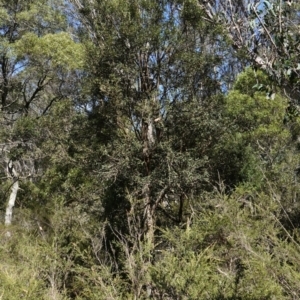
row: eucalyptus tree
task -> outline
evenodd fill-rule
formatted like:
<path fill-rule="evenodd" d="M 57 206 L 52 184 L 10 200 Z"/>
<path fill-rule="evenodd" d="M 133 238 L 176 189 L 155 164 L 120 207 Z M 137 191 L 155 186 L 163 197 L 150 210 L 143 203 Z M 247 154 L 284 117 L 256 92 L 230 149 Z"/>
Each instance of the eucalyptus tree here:
<path fill-rule="evenodd" d="M 222 25 L 227 33 L 228 39 L 240 57 L 244 56 L 246 60 L 254 66 L 264 71 L 284 90 L 285 94 L 290 100 L 292 106 L 297 105 L 299 97 L 299 24 L 299 3 L 295 1 L 272 0 L 268 1 L 255 0 L 247 1 L 194 1 L 197 5 L 199 9 L 204 9 L 208 19 Z M 272 87 L 263 87 L 271 93 L 272 93 Z"/>
<path fill-rule="evenodd" d="M 13 180 L 11 194 L 5 217 L 5 224 L 9 225 L 12 220 L 12 211 L 19 186 L 19 182 L 34 181 L 41 173 L 40 156 L 37 151 L 40 142 L 45 138 L 44 133 L 36 130 L 36 120 L 47 113 L 53 103 L 65 99 L 69 96 L 69 89 L 70 75 L 73 70 L 79 67 L 82 61 L 80 45 L 74 42 L 67 28 L 67 21 L 61 10 L 63 2 L 57 1 L 24 1 L 6 0 L 0 2 L 0 64 L 1 68 L 0 77 L 1 111 L 0 115 L 2 127 L 1 131 L 2 177 L 6 175 Z"/>

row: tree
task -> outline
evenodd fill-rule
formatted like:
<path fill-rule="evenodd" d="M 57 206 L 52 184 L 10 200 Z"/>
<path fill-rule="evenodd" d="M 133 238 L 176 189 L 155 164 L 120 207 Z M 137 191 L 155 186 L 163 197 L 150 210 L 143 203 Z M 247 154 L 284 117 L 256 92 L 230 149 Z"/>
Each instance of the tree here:
<path fill-rule="evenodd" d="M 226 30 L 228 38 L 231 42 L 233 48 L 237 50 L 239 56 L 243 55 L 253 66 L 259 68 L 268 74 L 273 81 L 281 87 L 284 92 L 285 96 L 289 98 L 292 106 L 298 105 L 299 91 L 299 68 L 298 64 L 299 58 L 299 12 L 299 3 L 296 1 L 283 1 L 279 0 L 265 1 L 240 1 L 234 2 L 230 0 L 226 1 L 198 1 L 199 9 L 204 9 L 207 18 L 218 23 L 223 25 Z"/>
<path fill-rule="evenodd" d="M 110 182 L 111 186 L 107 191 L 107 209 L 116 210 L 114 199 L 118 199 L 118 209 L 125 216 L 132 211 L 143 211 L 143 217 L 139 213 L 136 223 L 141 225 L 141 231 L 152 244 L 158 209 L 174 221 L 180 223 L 183 215 L 182 207 L 189 194 L 205 184 L 206 176 L 205 167 L 210 135 L 209 130 L 215 130 L 216 124 L 209 124 L 209 110 L 218 109 L 218 94 L 222 91 L 218 78 L 223 71 L 217 71 L 222 64 L 220 53 L 225 46 L 225 42 L 219 41 L 218 46 L 213 50 L 208 42 L 218 38 L 219 28 L 212 29 L 211 24 L 203 21 L 199 12 L 193 13 L 193 6 L 185 6 L 181 9 L 182 3 L 174 1 L 151 1 L 147 3 L 140 1 L 119 1 L 96 3 L 89 1 L 73 2 L 78 9 L 81 23 L 90 28 L 88 32 L 94 45 L 90 45 L 90 75 L 89 79 L 91 95 L 87 104 L 91 120 L 96 127 L 98 140 L 105 143 L 98 156 L 103 158 L 100 163 L 103 167 L 98 172 L 100 179 Z M 197 154 L 196 140 L 190 141 L 184 137 L 197 131 L 202 132 L 204 126 L 208 126 L 208 131 L 200 137 L 202 144 Z M 173 199 L 171 206 L 178 209 L 175 215 L 164 210 L 161 205 L 165 198 Z M 190 120 L 190 129 L 187 124 L 191 111 L 195 111 L 195 115 Z M 194 35 L 194 28 L 202 29 L 203 33 Z"/>
<path fill-rule="evenodd" d="M 28 1 L 23 3 L 8 0 L 1 2 L 1 11 L 0 15 L 1 25 L 1 56 L 0 60 L 1 70 L 0 88 L 1 92 L 1 121 L 4 126 L 1 134 L 2 154 L 4 167 L 7 171 L 7 177 L 13 179 L 12 190 L 5 218 L 5 224 L 10 226 L 12 219 L 12 211 L 19 187 L 19 182 L 34 181 L 41 173 L 42 167 L 37 156 L 38 149 L 42 136 L 38 137 L 35 131 L 35 119 L 46 114 L 53 103 L 68 97 L 68 85 L 71 77 L 69 72 L 79 67 L 82 61 L 82 50 L 79 44 L 75 43 L 66 31 L 67 25 L 65 18 L 59 11 L 60 1 L 53 1 L 51 8 L 48 1 Z"/>
<path fill-rule="evenodd" d="M 211 189 L 209 178 L 214 170 L 210 170 L 209 158 L 212 147 L 217 143 L 217 132 L 224 132 L 221 122 L 222 96 L 222 88 L 232 81 L 230 70 L 225 68 L 222 59 L 226 53 L 226 41 L 218 38 L 221 31 L 202 19 L 202 13 L 194 10 L 192 5 L 184 5 L 179 1 L 105 1 L 101 2 L 83 1 L 73 1 L 73 8 L 79 21 L 79 32 L 83 33 L 87 27 L 86 34 L 81 35 L 82 41 L 86 41 L 87 71 L 84 83 L 85 98 L 80 103 L 87 113 L 87 119 L 79 134 L 76 125 L 72 133 L 80 143 L 73 142 L 72 156 L 80 159 L 81 164 L 80 168 L 94 185 L 88 193 L 93 197 L 95 193 L 101 196 L 88 207 L 79 204 L 90 217 L 106 222 L 106 242 L 114 262 L 112 270 L 118 270 L 124 273 L 136 298 L 141 298 L 151 286 L 148 269 L 153 258 L 152 253 L 158 238 L 156 226 L 167 227 L 178 226 L 185 222 L 191 208 L 191 198 L 202 191 Z M 128 264 L 137 257 L 142 252 L 141 258 L 145 266 L 138 280 L 133 277 Z M 220 84 L 219 79 L 223 75 L 228 77 L 228 83 Z M 98 207 L 94 212 L 90 211 L 92 207 Z M 136 262 L 135 267 L 139 269 L 140 264 Z M 216 47 L 211 46 L 216 41 Z"/>

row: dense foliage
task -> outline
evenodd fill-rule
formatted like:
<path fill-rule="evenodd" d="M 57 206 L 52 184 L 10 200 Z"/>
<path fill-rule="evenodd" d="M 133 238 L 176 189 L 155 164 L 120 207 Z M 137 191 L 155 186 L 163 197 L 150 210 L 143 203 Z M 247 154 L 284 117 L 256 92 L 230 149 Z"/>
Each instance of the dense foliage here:
<path fill-rule="evenodd" d="M 0 94 L 1 194 L 0 298 L 6 300 L 23 299 L 225 299 L 300 299 L 300 197 L 300 177 L 299 54 L 299 4 L 289 1 L 120 0 L 29 0 L 0 0 Z"/>

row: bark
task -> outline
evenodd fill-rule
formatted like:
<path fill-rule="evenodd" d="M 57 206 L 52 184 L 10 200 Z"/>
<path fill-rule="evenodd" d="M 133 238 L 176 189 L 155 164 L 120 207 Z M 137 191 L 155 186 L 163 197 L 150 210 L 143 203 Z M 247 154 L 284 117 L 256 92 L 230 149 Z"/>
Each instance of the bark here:
<path fill-rule="evenodd" d="M 150 181 L 145 186 L 143 191 L 144 197 L 144 218 L 145 236 L 147 241 L 149 245 L 153 245 L 154 241 L 154 225 L 155 227 L 154 212 L 155 208 L 153 199 L 151 199 L 150 186 Z M 148 176 L 150 173 L 150 156 L 152 149 L 155 144 L 155 135 L 153 121 L 149 117 L 147 125 L 145 128 L 146 132 L 145 133 L 144 147 L 143 152 L 145 156 L 145 160 L 147 172 Z"/>
<path fill-rule="evenodd" d="M 152 119 L 149 119 L 148 124 L 148 133 L 147 131 L 148 143 L 150 148 L 155 145 L 155 140 L 154 125 Z"/>
<path fill-rule="evenodd" d="M 5 219 L 5 225 L 7 226 L 11 225 L 12 220 L 13 208 L 15 204 L 16 199 L 19 188 L 19 182 L 18 177 L 16 172 L 12 161 L 11 160 L 8 162 L 7 173 L 8 171 L 8 176 L 12 178 L 13 179 L 13 183 L 11 189 L 11 191 L 8 203 L 6 208 Z"/>
<path fill-rule="evenodd" d="M 144 221 L 145 233 L 145 237 L 147 242 L 150 247 L 153 246 L 154 242 L 154 228 L 155 224 L 153 212 L 154 209 L 152 201 L 151 201 L 149 184 L 146 184 L 145 188 L 144 189 L 144 202 L 145 206 L 144 213 Z"/>
<path fill-rule="evenodd" d="M 16 199 L 18 190 L 19 188 L 19 181 L 17 180 L 15 180 L 12 186 L 10 195 L 8 203 L 6 208 L 5 219 L 5 225 L 7 226 L 11 225 L 12 219 L 13 208 L 15 204 Z"/>

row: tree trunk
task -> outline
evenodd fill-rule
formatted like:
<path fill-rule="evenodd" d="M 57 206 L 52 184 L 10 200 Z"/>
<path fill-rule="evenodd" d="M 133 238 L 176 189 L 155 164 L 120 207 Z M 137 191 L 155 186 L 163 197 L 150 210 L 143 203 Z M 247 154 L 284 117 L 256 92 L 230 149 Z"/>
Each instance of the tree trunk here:
<path fill-rule="evenodd" d="M 13 208 L 15 204 L 16 199 L 19 187 L 19 182 L 18 177 L 13 164 L 12 160 L 11 159 L 8 163 L 7 171 L 9 178 L 10 176 L 13 180 L 13 183 L 11 189 L 11 191 L 8 203 L 6 208 L 5 219 L 5 225 L 7 226 L 11 225 L 12 220 L 12 216 Z"/>
<path fill-rule="evenodd" d="M 154 219 L 153 210 L 154 209 L 153 204 L 151 200 L 150 193 L 149 182 L 144 188 L 144 207 L 145 205 L 144 212 L 144 225 L 145 235 L 145 239 L 150 247 L 152 247 L 154 243 L 154 229 L 155 223 Z"/>
<path fill-rule="evenodd" d="M 19 187 L 19 183 L 18 179 L 16 180 L 15 180 L 12 186 L 10 195 L 8 203 L 6 208 L 5 219 L 5 225 L 7 226 L 11 225 L 12 218 L 12 214 L 13 208 L 15 204 L 15 199 L 16 201 L 17 194 Z"/>

